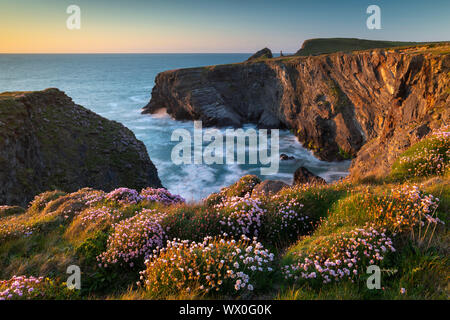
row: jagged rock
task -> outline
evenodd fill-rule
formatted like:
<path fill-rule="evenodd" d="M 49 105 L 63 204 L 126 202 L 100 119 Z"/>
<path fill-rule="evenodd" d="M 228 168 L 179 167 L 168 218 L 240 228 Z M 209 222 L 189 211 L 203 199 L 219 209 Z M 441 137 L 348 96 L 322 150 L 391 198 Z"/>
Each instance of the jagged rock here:
<path fill-rule="evenodd" d="M 289 156 L 283 153 L 284 154 L 280 154 L 280 160 L 284 161 L 291 160 L 295 160 L 295 157 L 291 156 Z"/>
<path fill-rule="evenodd" d="M 304 184 L 308 183 L 311 184 L 326 184 L 326 181 L 322 178 L 314 174 L 304 167 L 300 167 L 295 171 L 294 176 L 294 180 L 293 185 Z"/>
<path fill-rule="evenodd" d="M 118 187 L 143 188 L 148 186 L 161 187 L 157 171 L 150 159 L 143 143 L 137 139 L 131 131 L 119 123 L 105 119 L 91 111 L 73 103 L 72 99 L 57 89 L 48 89 L 43 91 L 4 93 L 0 94 L 0 119 L 3 124 L 0 128 L 0 205 L 9 204 L 26 205 L 36 195 L 49 190 L 60 189 L 70 193 L 84 187 L 91 187 L 108 191 Z"/>
<path fill-rule="evenodd" d="M 450 95 L 448 91 L 450 66 L 449 44 L 441 44 L 421 49 L 369 50 L 350 54 L 342 53 L 305 57 L 297 56 L 286 59 L 272 59 L 254 62 L 167 71 L 157 75 L 150 103 L 144 108 L 143 113 L 152 113 L 164 107 L 168 113 L 177 119 L 202 119 L 204 127 L 226 125 L 241 126 L 246 123 L 254 123 L 261 127 L 292 129 L 301 143 L 320 159 L 330 161 L 354 158 L 351 168 L 351 178 L 356 179 L 373 175 L 380 176 L 387 174 L 395 158 L 417 139 L 408 133 L 414 128 L 426 124 L 428 128 L 433 129 L 450 120 Z"/>
<path fill-rule="evenodd" d="M 272 195 L 277 193 L 282 189 L 286 187 L 289 187 L 289 185 L 281 181 L 277 180 L 266 180 L 262 182 L 255 186 L 252 192 L 252 197 L 256 197 L 266 195 Z"/>
<path fill-rule="evenodd" d="M 257 52 L 248 59 L 247 61 L 253 61 L 263 59 L 269 59 L 273 58 L 273 55 L 270 49 L 266 48 L 263 49 Z"/>

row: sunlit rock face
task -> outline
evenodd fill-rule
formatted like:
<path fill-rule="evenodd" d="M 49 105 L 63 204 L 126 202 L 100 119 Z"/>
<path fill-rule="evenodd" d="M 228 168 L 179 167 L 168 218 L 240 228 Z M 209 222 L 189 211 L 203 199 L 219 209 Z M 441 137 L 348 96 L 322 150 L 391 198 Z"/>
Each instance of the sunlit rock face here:
<path fill-rule="evenodd" d="M 151 100 L 144 108 L 143 113 L 154 113 L 163 108 L 176 119 L 201 119 L 204 126 L 241 126 L 245 123 L 255 123 L 264 128 L 290 128 L 304 146 L 312 150 L 316 156 L 323 160 L 339 160 L 353 158 L 351 177 L 360 178 L 385 175 L 398 154 L 431 130 L 449 121 L 449 88 L 450 44 L 437 45 L 393 50 L 372 50 L 305 57 L 291 56 L 244 63 L 167 71 L 157 76 Z"/>

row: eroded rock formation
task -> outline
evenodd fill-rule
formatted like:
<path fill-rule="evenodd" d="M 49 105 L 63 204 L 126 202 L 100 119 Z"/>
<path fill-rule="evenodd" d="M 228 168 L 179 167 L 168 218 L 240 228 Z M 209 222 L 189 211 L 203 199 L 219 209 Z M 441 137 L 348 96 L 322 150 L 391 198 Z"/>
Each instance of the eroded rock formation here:
<path fill-rule="evenodd" d="M 384 175 L 395 157 L 423 134 L 449 120 L 450 44 L 439 44 L 392 50 L 373 50 L 306 57 L 284 57 L 244 63 L 167 71 L 157 76 L 150 103 L 144 107 L 143 113 L 153 113 L 164 107 L 168 113 L 177 119 L 201 119 L 204 126 L 241 126 L 245 123 L 255 123 L 262 127 L 292 129 L 304 146 L 312 150 L 317 157 L 324 160 L 338 160 L 354 158 L 350 176 L 357 178 Z"/>
<path fill-rule="evenodd" d="M 143 143 L 128 129 L 116 122 L 107 120 L 91 111 L 73 103 L 71 99 L 58 89 L 49 89 L 38 92 L 0 93 L 0 205 L 9 204 L 26 205 L 36 195 L 47 190 L 58 189 L 71 192 L 87 186 L 108 191 L 117 187 L 143 188 L 148 186 L 161 187 L 157 171 L 150 159 Z"/>
<path fill-rule="evenodd" d="M 266 48 L 260 50 L 251 56 L 247 61 L 254 61 L 260 59 L 268 59 L 273 58 L 273 55 L 270 49 Z"/>

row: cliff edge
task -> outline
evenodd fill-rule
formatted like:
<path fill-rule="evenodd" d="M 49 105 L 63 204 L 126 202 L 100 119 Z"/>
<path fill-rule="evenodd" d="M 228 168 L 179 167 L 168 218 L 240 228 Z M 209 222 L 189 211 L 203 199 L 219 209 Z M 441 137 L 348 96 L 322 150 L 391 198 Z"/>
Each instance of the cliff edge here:
<path fill-rule="evenodd" d="M 149 157 L 143 143 L 137 139 L 131 131 L 119 123 L 108 120 L 81 106 L 77 105 L 66 95 L 57 89 L 48 89 L 43 91 L 31 92 L 6 92 L 0 94 L 0 205 L 9 204 L 26 205 L 35 195 L 51 189 L 59 189 L 70 192 L 86 187 L 98 188 L 107 191 L 124 186 L 137 189 L 147 187 L 162 187 L 155 167 Z"/>
<path fill-rule="evenodd" d="M 380 49 L 303 57 L 299 56 L 281 57 L 260 61 L 167 71 L 158 74 L 149 104 L 143 108 L 143 113 L 153 113 L 163 108 L 176 119 L 201 119 L 204 126 L 241 126 L 245 123 L 254 123 L 261 127 L 291 129 L 302 143 L 321 159 L 330 161 L 354 158 L 350 175 L 355 178 L 385 175 L 399 153 L 437 127 L 449 122 L 450 90 L 450 42 L 384 50 Z"/>

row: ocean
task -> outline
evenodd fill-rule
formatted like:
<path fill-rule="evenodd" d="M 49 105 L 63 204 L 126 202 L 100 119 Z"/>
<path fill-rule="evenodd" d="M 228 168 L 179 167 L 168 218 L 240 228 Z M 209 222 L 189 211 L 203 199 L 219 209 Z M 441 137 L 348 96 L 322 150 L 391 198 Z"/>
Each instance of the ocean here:
<path fill-rule="evenodd" d="M 60 54 L 38 54 L 34 55 L 4 54 L 0 56 L 0 92 L 9 91 L 24 91 L 41 90 L 51 87 L 59 88 L 72 98 L 77 103 L 95 112 L 108 119 L 118 121 L 133 131 L 138 139 L 142 140 L 146 146 L 151 159 L 156 166 L 163 185 L 172 192 L 180 195 L 190 201 L 196 201 L 233 183 L 245 174 L 260 174 L 260 167 L 256 165 L 224 164 L 226 165 L 188 164 L 175 165 L 171 160 L 171 150 L 179 142 L 171 140 L 172 132 L 179 127 L 193 132 L 194 126 L 192 121 L 176 121 L 165 115 L 141 115 L 141 108 L 149 102 L 156 75 L 164 70 L 240 62 L 246 60 L 251 54 Z M 338 162 L 326 162 L 316 159 L 311 152 L 304 148 L 288 130 L 280 130 L 280 152 L 295 157 L 295 160 L 281 161 L 278 173 L 270 176 L 260 176 L 264 179 L 281 180 L 292 184 L 294 169 L 303 166 L 331 182 L 347 175 L 350 161 Z M 249 124 L 246 129 L 254 127 Z M 221 132 L 226 132 L 222 127 Z"/>

